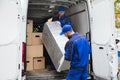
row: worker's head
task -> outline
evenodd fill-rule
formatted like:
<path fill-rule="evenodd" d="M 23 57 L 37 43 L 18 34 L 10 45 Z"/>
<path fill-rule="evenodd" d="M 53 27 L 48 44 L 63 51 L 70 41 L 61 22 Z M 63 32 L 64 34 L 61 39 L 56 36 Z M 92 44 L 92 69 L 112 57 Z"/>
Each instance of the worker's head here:
<path fill-rule="evenodd" d="M 63 6 L 59 6 L 58 11 L 58 13 L 60 17 L 64 15 L 65 13 L 65 7 Z"/>
<path fill-rule="evenodd" d="M 64 35 L 63 34 L 67 37 L 69 38 L 73 33 L 74 33 L 71 25 L 64 25 L 62 29 L 62 33 L 61 31 L 60 35 Z"/>

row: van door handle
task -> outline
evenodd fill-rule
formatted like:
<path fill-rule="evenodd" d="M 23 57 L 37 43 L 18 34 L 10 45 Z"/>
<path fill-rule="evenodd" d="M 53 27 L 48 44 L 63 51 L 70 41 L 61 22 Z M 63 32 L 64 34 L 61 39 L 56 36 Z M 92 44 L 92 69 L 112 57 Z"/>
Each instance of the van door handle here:
<path fill-rule="evenodd" d="M 105 49 L 103 47 L 99 47 L 99 49 Z"/>

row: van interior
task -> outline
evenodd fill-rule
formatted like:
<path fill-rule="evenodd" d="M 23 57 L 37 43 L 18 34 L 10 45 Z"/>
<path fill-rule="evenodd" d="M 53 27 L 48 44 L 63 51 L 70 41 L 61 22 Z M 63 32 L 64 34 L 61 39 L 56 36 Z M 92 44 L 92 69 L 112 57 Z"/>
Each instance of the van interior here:
<path fill-rule="evenodd" d="M 72 22 L 72 26 L 74 30 L 75 31 L 79 32 L 79 33 L 87 36 L 90 41 L 89 35 L 91 34 L 89 34 L 90 30 L 89 17 L 89 13 L 88 9 L 87 2 L 83 0 L 29 0 L 28 9 L 28 15 L 27 13 L 28 20 L 33 20 L 33 32 L 41 32 L 41 34 L 44 28 L 44 24 L 57 15 L 58 11 L 58 7 L 60 6 L 64 6 L 65 8 L 65 15 L 70 18 L 71 22 Z M 43 54 L 45 58 L 45 69 L 40 70 L 26 71 L 27 79 L 28 80 L 58 80 L 65 79 L 65 77 L 67 73 L 67 71 L 57 72 L 54 67 L 54 65 L 51 60 L 45 47 L 44 46 L 43 53 Z M 90 70 L 89 68 L 89 72 L 90 74 Z"/>

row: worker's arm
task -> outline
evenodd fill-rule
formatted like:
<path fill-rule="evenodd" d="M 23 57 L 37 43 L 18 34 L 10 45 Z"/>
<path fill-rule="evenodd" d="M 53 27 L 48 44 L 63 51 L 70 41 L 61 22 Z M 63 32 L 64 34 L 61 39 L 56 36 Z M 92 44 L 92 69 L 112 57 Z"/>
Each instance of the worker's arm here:
<path fill-rule="evenodd" d="M 83 53 L 88 54 L 90 53 L 90 48 L 89 43 L 86 37 L 84 36 L 79 39 L 75 41 L 74 40 L 73 48 L 73 52 L 74 54 L 75 52 L 74 57 L 77 61 L 78 58 L 80 60 L 82 56 L 82 54 L 85 54 Z"/>
<path fill-rule="evenodd" d="M 72 57 L 72 42 L 67 42 L 66 46 L 65 47 L 65 60 L 71 61 Z"/>
<path fill-rule="evenodd" d="M 66 22 L 66 23 L 64 24 L 71 25 L 71 22 L 69 18 L 68 19 L 67 17 Z"/>
<path fill-rule="evenodd" d="M 53 16 L 52 21 L 58 21 L 58 17 L 54 17 Z"/>
<path fill-rule="evenodd" d="M 59 21 L 58 17 L 54 17 L 52 20 L 52 21 L 57 23 L 57 24 L 61 25 L 60 21 Z"/>
<path fill-rule="evenodd" d="M 90 52 L 90 46 L 88 41 L 86 37 L 85 36 L 81 37 L 77 42 L 75 42 L 74 46 L 75 44 L 73 51 L 74 49 L 74 52 L 77 51 L 79 58 L 80 59 L 83 53 L 83 52 L 87 54 L 91 53 Z M 76 46 L 77 44 L 77 47 L 75 47 Z M 76 51 L 76 49 L 77 49 L 77 50 Z"/>

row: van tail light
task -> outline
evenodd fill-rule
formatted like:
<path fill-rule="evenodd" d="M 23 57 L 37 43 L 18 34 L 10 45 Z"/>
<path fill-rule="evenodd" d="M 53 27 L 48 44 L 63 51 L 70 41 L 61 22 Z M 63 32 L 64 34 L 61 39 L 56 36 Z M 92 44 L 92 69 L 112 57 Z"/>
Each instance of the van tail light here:
<path fill-rule="evenodd" d="M 25 44 L 26 43 L 22 42 L 22 77 L 25 73 L 25 60 L 26 62 L 25 58 L 26 60 L 25 55 L 26 57 L 25 53 L 26 49 L 25 51 Z"/>

